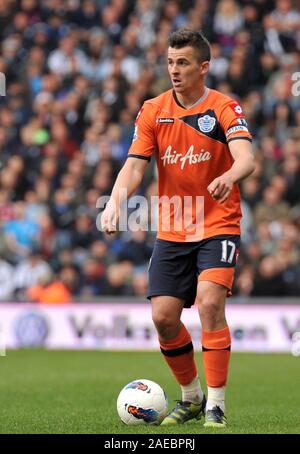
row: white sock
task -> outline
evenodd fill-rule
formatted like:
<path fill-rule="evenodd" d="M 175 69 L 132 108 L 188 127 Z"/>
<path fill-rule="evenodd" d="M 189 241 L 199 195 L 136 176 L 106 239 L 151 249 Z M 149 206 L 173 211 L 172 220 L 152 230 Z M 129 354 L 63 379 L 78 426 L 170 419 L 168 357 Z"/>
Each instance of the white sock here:
<path fill-rule="evenodd" d="M 181 386 L 182 394 L 182 401 L 186 401 L 191 402 L 195 404 L 200 404 L 202 401 L 203 397 L 203 393 L 201 387 L 200 381 L 198 376 L 195 377 L 195 378 L 190 384 L 186 385 L 179 385 Z"/>
<path fill-rule="evenodd" d="M 206 406 L 206 410 L 210 410 L 215 406 L 219 406 L 224 413 L 225 411 L 225 385 L 224 387 L 214 388 L 208 386 L 208 397 Z"/>

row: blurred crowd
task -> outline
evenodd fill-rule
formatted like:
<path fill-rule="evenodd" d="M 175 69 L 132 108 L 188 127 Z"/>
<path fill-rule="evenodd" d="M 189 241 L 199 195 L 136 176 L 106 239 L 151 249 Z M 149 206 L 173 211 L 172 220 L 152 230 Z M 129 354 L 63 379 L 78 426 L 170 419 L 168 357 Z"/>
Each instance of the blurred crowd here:
<path fill-rule="evenodd" d="M 207 85 L 237 99 L 243 108 L 254 137 L 253 145 L 257 164 L 255 173 L 241 184 L 243 217 L 243 244 L 240 255 L 234 294 L 250 296 L 300 296 L 300 82 L 297 89 L 297 74 L 300 81 L 300 2 L 289 0 L 221 0 L 217 1 L 197 0 L 0 0 L 0 32 L 1 38 L 0 71 L 6 75 L 6 96 L 0 96 L 0 300 L 49 302 L 81 300 L 90 301 L 102 295 L 145 295 L 147 291 L 147 269 L 156 232 L 122 232 L 112 237 L 104 236 L 97 228 L 97 200 L 103 195 L 110 194 L 114 181 L 124 161 L 132 139 L 134 120 L 144 100 L 153 97 L 170 88 L 166 67 L 166 51 L 169 32 L 184 26 L 202 31 L 212 44 L 212 63 Z M 156 194 L 156 166 L 151 161 L 139 193 L 149 197 Z"/>

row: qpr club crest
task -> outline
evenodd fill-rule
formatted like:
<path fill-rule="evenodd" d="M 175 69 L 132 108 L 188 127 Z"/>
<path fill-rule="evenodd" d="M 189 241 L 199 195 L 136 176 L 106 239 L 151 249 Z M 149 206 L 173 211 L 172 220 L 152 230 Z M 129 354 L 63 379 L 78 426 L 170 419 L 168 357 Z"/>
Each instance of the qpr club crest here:
<path fill-rule="evenodd" d="M 200 131 L 204 133 L 208 133 L 212 131 L 214 128 L 216 123 L 216 119 L 213 117 L 209 115 L 204 115 L 204 116 L 199 118 L 198 120 L 198 124 Z"/>

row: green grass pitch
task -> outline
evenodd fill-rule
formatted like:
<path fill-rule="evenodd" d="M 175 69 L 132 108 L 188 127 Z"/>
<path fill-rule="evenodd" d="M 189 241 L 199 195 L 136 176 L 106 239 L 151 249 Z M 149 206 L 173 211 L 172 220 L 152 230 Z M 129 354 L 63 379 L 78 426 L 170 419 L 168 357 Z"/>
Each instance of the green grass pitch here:
<path fill-rule="evenodd" d="M 134 379 L 145 378 L 158 382 L 168 394 L 170 409 L 173 405 L 173 400 L 180 398 L 179 390 L 159 352 L 52 351 L 36 350 L 7 351 L 7 357 L 0 357 L 0 433 L 65 433 L 132 434 L 142 433 L 153 434 L 196 434 L 219 433 L 300 433 L 300 358 L 287 354 L 232 354 L 230 377 L 227 394 L 227 416 L 230 424 L 226 430 L 203 429 L 203 421 L 190 421 L 184 425 L 172 428 L 148 426 L 126 426 L 119 420 L 116 410 L 116 400 L 119 392 L 125 384 Z M 201 365 L 201 354 L 197 353 L 197 363 Z M 203 370 L 201 366 L 200 374 L 203 378 Z"/>

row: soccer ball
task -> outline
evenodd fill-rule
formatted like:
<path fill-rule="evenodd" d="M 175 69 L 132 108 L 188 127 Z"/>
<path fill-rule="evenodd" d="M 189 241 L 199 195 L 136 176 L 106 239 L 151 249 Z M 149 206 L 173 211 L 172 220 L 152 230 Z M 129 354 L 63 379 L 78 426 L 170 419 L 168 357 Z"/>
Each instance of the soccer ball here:
<path fill-rule="evenodd" d="M 163 389 L 155 382 L 145 379 L 138 379 L 127 384 L 121 391 L 117 400 L 117 410 L 120 418 L 126 425 L 137 425 L 146 424 L 159 425 L 166 415 L 168 408 L 168 404 L 167 397 Z"/>

